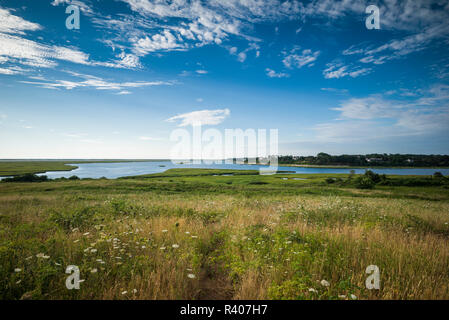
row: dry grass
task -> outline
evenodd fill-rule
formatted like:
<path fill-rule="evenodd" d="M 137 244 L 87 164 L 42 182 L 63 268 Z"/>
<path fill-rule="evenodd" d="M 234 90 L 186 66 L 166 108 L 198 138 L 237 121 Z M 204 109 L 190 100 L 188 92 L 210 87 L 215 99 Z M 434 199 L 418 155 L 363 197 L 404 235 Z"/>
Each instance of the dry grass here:
<path fill-rule="evenodd" d="M 154 192 L 115 192 L 98 190 L 94 192 L 74 191 L 64 188 L 77 182 L 16 186 L 17 192 L 12 193 L 3 186 L 0 195 L 0 263 L 1 283 L 0 296 L 4 299 L 19 299 L 24 295 L 39 299 L 334 299 L 349 299 L 353 294 L 359 299 L 449 299 L 449 202 L 435 201 L 364 197 L 266 194 L 262 197 L 250 197 L 237 194 L 223 194 L 205 195 L 193 193 L 169 194 Z M 376 264 L 381 270 L 381 290 L 365 289 L 365 268 Z M 67 265 L 79 265 L 82 281 L 80 290 L 66 290 L 65 285 Z M 82 181 L 84 187 L 115 183 L 108 181 Z M 51 188 L 51 192 L 39 191 L 38 187 Z M 322 279 L 330 282 L 328 287 L 321 285 Z M 40 253 L 48 255 L 48 259 L 36 257 Z M 132 188 L 136 182 L 125 182 Z"/>

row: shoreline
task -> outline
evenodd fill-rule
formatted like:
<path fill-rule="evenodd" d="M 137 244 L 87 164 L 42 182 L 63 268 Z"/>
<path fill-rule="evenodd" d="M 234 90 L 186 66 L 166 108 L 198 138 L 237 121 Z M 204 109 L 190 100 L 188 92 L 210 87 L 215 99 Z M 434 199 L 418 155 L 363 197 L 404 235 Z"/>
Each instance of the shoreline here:
<path fill-rule="evenodd" d="M 431 166 L 433 167 L 407 166 L 354 166 L 340 165 L 342 166 L 334 165 L 316 165 L 294 164 L 278 164 L 278 166 L 296 167 L 313 168 L 321 168 L 342 169 L 449 169 L 449 167 L 439 167 Z"/>
<path fill-rule="evenodd" d="M 12 159 L 10 160 L 2 159 L 0 162 L 0 178 L 11 177 L 15 177 L 27 174 L 44 174 L 48 172 L 70 172 L 80 168 L 76 164 L 110 163 L 121 163 L 144 162 L 166 162 L 171 161 L 166 159 L 112 159 L 101 159 L 95 160 L 91 159 L 81 160 L 83 159 L 75 160 L 23 160 Z M 345 169 L 349 170 L 354 169 L 377 170 L 388 169 L 394 170 L 423 169 L 435 170 L 435 172 L 441 169 L 449 169 L 449 167 L 428 167 L 396 166 L 376 166 L 372 167 L 368 166 L 324 165 L 290 164 L 278 164 L 278 167 L 293 168 L 339 169 Z M 254 165 L 254 164 L 242 163 L 235 163 L 243 166 Z M 256 164 L 260 166 L 270 166 L 266 164 Z M 3 164 L 5 168 L 1 168 Z"/>

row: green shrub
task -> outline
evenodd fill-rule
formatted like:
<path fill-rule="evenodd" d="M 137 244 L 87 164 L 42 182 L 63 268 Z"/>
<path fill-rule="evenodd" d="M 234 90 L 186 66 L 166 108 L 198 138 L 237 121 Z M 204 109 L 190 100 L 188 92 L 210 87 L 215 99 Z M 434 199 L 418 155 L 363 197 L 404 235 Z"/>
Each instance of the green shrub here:
<path fill-rule="evenodd" d="M 52 221 L 64 228 L 65 230 L 69 231 L 75 228 L 79 228 L 81 227 L 90 225 L 93 217 L 95 213 L 95 209 L 91 207 L 84 208 L 66 212 L 56 211 L 50 214 L 50 221 Z"/>
<path fill-rule="evenodd" d="M 433 175 L 434 178 L 443 178 L 444 177 L 442 173 L 440 172 L 435 172 Z"/>
<path fill-rule="evenodd" d="M 1 181 L 4 182 L 41 182 L 48 181 L 48 177 L 44 175 L 42 176 L 38 176 L 34 174 L 24 174 L 26 175 L 14 176 L 16 177 L 6 178 Z"/>
<path fill-rule="evenodd" d="M 364 176 L 361 176 L 356 179 L 355 184 L 356 188 L 361 189 L 373 189 L 375 185 L 375 182 L 368 177 Z"/>

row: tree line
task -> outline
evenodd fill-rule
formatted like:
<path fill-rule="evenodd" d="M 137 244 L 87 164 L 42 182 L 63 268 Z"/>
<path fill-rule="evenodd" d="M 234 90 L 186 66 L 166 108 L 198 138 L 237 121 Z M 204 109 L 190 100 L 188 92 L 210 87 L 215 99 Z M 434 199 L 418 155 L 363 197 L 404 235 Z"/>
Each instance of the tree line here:
<path fill-rule="evenodd" d="M 279 164 L 320 165 L 351 166 L 367 166 L 374 167 L 378 166 L 399 167 L 449 167 L 449 155 L 427 155 L 405 154 L 377 154 L 355 155 L 332 155 L 325 153 L 319 153 L 315 156 L 297 156 L 287 155 L 278 157 Z"/>

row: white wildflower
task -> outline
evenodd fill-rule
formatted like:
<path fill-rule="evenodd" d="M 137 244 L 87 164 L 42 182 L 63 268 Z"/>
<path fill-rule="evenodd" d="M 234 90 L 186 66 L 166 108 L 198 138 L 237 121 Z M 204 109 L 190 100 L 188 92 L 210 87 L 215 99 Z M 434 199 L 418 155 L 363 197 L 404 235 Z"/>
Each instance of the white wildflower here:
<path fill-rule="evenodd" d="M 327 287 L 331 286 L 329 285 L 331 284 L 327 281 L 323 279 L 324 280 L 320 280 L 322 281 L 320 282 L 322 286 Z"/>

